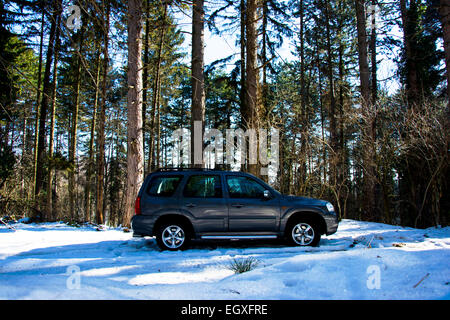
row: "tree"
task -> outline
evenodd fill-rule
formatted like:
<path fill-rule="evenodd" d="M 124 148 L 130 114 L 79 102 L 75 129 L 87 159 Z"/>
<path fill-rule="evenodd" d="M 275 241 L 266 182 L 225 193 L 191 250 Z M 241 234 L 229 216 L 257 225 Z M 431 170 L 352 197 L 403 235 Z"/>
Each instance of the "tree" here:
<path fill-rule="evenodd" d="M 192 36 L 192 63 L 191 68 L 192 76 L 192 99 L 191 122 L 191 165 L 198 167 L 203 167 L 203 136 L 204 128 L 205 106 L 204 75 L 204 21 L 205 17 L 204 8 L 204 0 L 194 0 L 193 5 Z M 196 131 L 195 124 L 198 120 L 201 124 L 201 138 L 198 137 L 194 138 Z M 196 140 L 201 141 L 201 145 L 197 145 Z"/>
<path fill-rule="evenodd" d="M 163 50 L 166 42 L 167 16 L 169 1 L 165 1 L 161 14 L 160 5 L 157 6 L 156 15 L 152 17 L 162 20 L 159 26 L 159 32 L 157 32 L 157 42 L 158 44 L 154 54 L 156 55 L 156 62 L 151 64 L 156 66 L 154 68 L 152 92 L 153 92 L 151 107 L 150 137 L 149 144 L 148 170 L 151 172 L 154 168 L 159 166 L 160 154 L 160 130 L 161 126 L 160 121 L 160 102 L 162 77 L 161 72 L 161 66 L 163 62 Z M 144 74 L 149 66 L 149 52 L 145 52 L 144 61 Z M 147 17 L 145 37 L 150 37 L 147 28 L 147 24 L 151 22 L 151 17 Z M 144 93 L 146 93 L 146 86 L 144 82 Z M 146 94 L 145 95 L 144 104 L 147 99 Z M 144 79 L 147 79 L 147 75 L 144 75 Z M 155 144 L 156 146 L 156 157 L 155 154 Z M 145 121 L 144 123 L 144 129 L 145 127 Z"/>
<path fill-rule="evenodd" d="M 258 76 L 257 55 L 258 51 L 257 32 L 257 16 L 258 2 L 255 0 L 248 0 L 246 10 L 246 49 L 246 58 L 245 95 L 245 108 L 242 112 L 242 119 L 244 127 L 248 129 L 257 129 L 257 125 L 256 121 L 258 116 Z M 258 175 L 256 164 L 249 163 L 248 169 L 251 174 Z M 248 144 L 249 148 L 253 147 Z"/>
<path fill-rule="evenodd" d="M 51 96 L 51 85 L 50 81 L 51 71 L 51 67 L 53 56 L 54 48 L 56 41 L 56 28 L 60 26 L 56 25 L 62 12 L 62 0 L 57 0 L 54 4 L 53 13 L 51 19 L 50 35 L 48 44 L 46 61 L 43 82 L 42 100 L 40 109 L 38 139 L 36 179 L 35 194 L 37 203 L 36 204 L 36 210 L 42 210 L 39 197 L 44 185 L 44 167 L 46 160 L 45 144 L 46 132 L 46 122 L 49 103 Z"/>
<path fill-rule="evenodd" d="M 132 0 L 128 2 L 128 86 L 127 105 L 128 109 L 127 132 L 127 175 L 126 206 L 122 224 L 129 227 L 134 210 L 135 199 L 143 180 L 143 170 L 144 166 L 143 155 L 142 111 L 142 43 L 141 34 L 143 21 L 142 14 L 142 1 L 138 0 Z"/>
<path fill-rule="evenodd" d="M 75 219 L 75 196 L 76 192 L 75 173 L 77 169 L 76 161 L 75 161 L 77 150 L 77 135 L 78 123 L 81 95 L 82 67 L 82 62 L 83 50 L 82 50 L 84 38 L 84 27 L 82 26 L 78 36 L 78 44 L 73 44 L 79 47 L 74 50 L 74 59 L 77 66 L 75 71 L 74 96 L 72 115 L 72 121 L 69 147 L 69 160 L 71 167 L 69 171 L 69 181 L 68 185 L 70 218 Z"/>
<path fill-rule="evenodd" d="M 361 97 L 360 101 L 364 124 L 362 131 L 362 137 L 364 148 L 365 149 L 363 163 L 364 172 L 363 178 L 364 202 L 363 206 L 364 214 L 370 216 L 374 214 L 375 206 L 375 188 L 374 179 L 373 156 L 373 149 L 374 141 L 372 109 L 370 82 L 370 75 L 368 62 L 366 24 L 366 16 L 364 6 L 364 0 L 355 0 L 357 23 L 358 45 L 359 67 L 360 83 Z"/>
<path fill-rule="evenodd" d="M 61 24 L 60 20 L 61 18 L 59 15 L 57 23 L 56 38 L 54 54 L 53 73 L 52 93 L 51 112 L 49 147 L 49 163 L 47 177 L 47 191 L 46 210 L 47 218 L 53 219 L 53 197 L 52 193 L 53 177 L 53 173 L 54 169 L 52 163 L 54 151 L 54 138 L 55 124 L 56 112 L 57 88 L 59 51 L 61 42 L 60 37 Z"/>
<path fill-rule="evenodd" d="M 447 95 L 450 99 L 450 5 L 449 1 L 445 0 L 440 0 L 439 12 L 442 26 L 443 34 L 444 45 L 445 59 L 446 66 L 447 86 Z M 449 104 L 449 110 L 450 108 L 450 102 Z"/>
<path fill-rule="evenodd" d="M 105 131 L 106 113 L 107 91 L 107 80 L 109 61 L 108 47 L 109 43 L 109 30 L 110 8 L 110 4 L 108 0 L 103 1 L 103 10 L 104 14 L 103 23 L 103 56 L 102 79 L 102 88 L 97 137 L 97 143 L 98 147 L 97 152 L 97 175 L 96 214 L 96 221 L 99 225 L 104 223 L 104 191 L 105 153 Z"/>

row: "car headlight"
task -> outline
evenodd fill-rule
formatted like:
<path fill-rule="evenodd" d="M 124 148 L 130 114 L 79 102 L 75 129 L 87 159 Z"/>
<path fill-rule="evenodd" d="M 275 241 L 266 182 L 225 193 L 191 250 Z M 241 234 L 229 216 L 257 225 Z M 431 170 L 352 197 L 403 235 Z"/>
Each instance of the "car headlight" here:
<path fill-rule="evenodd" d="M 331 204 L 329 201 L 326 205 L 327 210 L 330 212 L 334 212 L 334 208 L 332 204 Z"/>

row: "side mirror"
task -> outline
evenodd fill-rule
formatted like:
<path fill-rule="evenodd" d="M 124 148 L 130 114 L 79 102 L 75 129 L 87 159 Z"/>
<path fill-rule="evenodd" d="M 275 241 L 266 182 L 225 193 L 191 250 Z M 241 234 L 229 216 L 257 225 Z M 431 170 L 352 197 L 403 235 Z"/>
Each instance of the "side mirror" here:
<path fill-rule="evenodd" d="M 271 194 L 269 190 L 264 190 L 263 194 L 263 198 L 267 200 L 271 199 Z"/>

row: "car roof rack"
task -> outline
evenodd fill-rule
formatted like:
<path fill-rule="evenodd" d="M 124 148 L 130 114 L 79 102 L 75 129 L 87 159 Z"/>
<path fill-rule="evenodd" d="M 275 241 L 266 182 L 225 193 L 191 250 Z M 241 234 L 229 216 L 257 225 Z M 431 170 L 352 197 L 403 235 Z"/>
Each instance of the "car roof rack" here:
<path fill-rule="evenodd" d="M 205 168 L 187 167 L 163 167 L 155 170 L 154 172 L 161 172 L 180 171 L 222 171 L 221 169 L 213 168 Z"/>

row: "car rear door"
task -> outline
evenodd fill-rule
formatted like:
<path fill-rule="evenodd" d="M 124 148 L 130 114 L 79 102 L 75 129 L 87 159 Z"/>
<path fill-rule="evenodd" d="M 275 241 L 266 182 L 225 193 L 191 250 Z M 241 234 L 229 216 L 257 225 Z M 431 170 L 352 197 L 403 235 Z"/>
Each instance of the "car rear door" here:
<path fill-rule="evenodd" d="M 222 232 L 226 230 L 228 215 L 228 208 L 226 200 L 223 196 L 222 183 L 220 174 L 192 174 L 187 178 L 180 201 L 181 210 L 185 211 L 194 218 L 193 224 L 197 233 L 214 232 Z"/>

